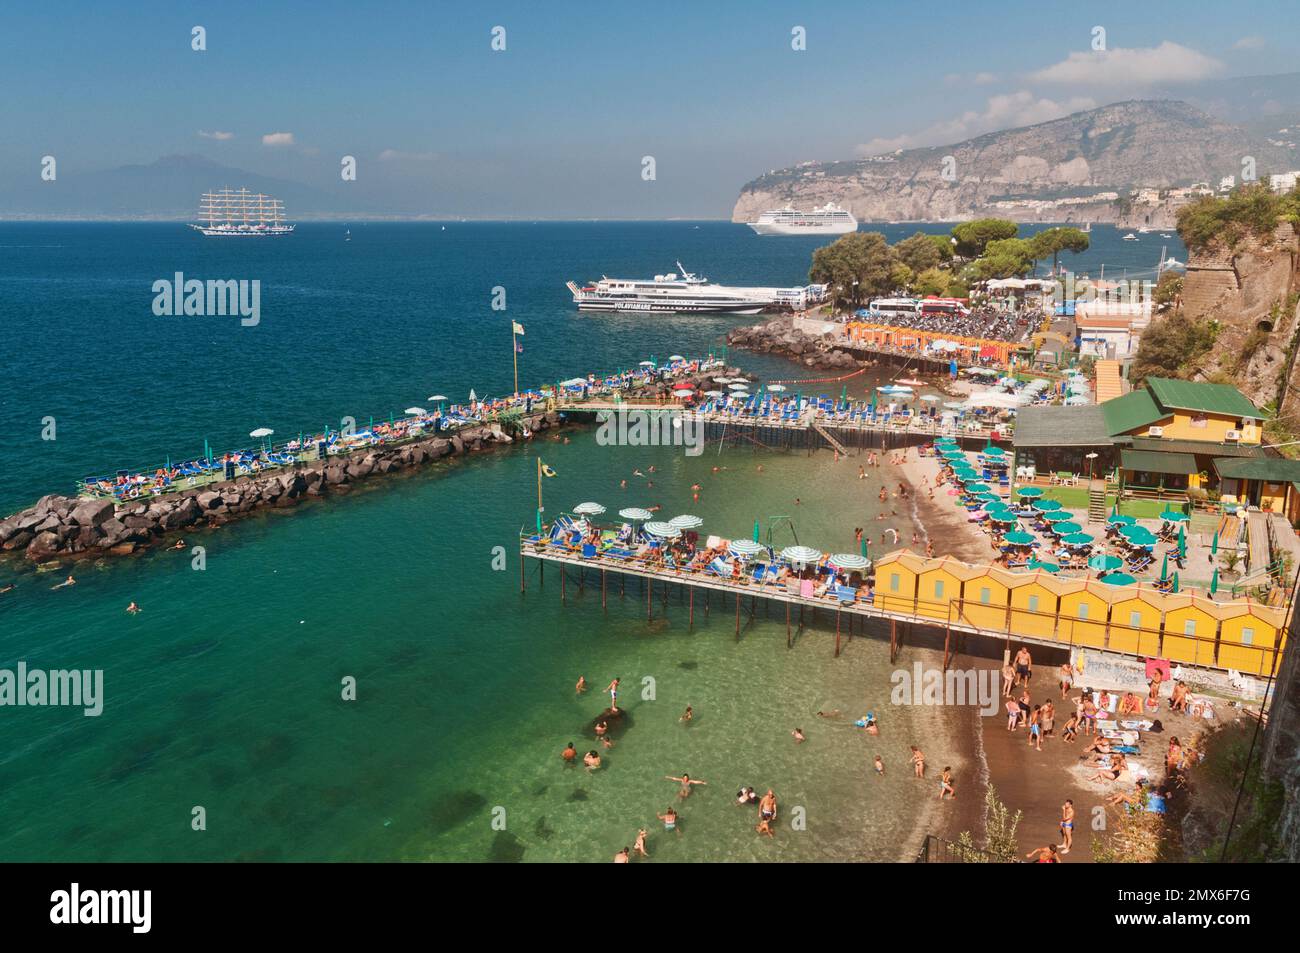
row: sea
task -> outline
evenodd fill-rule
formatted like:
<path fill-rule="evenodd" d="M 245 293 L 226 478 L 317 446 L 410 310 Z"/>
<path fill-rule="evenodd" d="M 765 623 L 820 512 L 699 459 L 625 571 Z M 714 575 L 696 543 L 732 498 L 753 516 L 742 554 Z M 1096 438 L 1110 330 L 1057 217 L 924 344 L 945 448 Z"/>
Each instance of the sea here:
<path fill-rule="evenodd" d="M 349 495 L 190 534 L 186 549 L 39 569 L 10 558 L 1 563 L 0 668 L 103 670 L 103 713 L 89 717 L 80 708 L 0 707 L 0 858 L 11 861 L 608 861 L 644 827 L 652 860 L 902 860 L 943 823 L 937 785 L 908 777 L 911 743 L 973 791 L 978 768 L 975 734 L 949 711 L 889 705 L 892 667 L 882 631 L 857 632 L 836 658 L 833 615 L 792 620 L 775 608 L 735 605 L 655 591 L 651 607 L 638 584 L 569 579 L 519 563 L 518 534 L 535 520 L 537 457 L 557 473 L 543 488 L 548 513 L 588 501 L 700 515 L 703 534 L 750 535 L 756 522 L 766 540 L 853 551 L 855 526 L 882 552 L 887 531 L 925 535 L 912 512 L 875 499 L 881 478 L 857 480 L 859 459 L 727 441 L 690 457 L 679 447 L 602 447 L 591 430 L 576 429 L 367 484 Z M 387 419 L 440 394 L 455 400 L 513 390 L 512 320 L 522 325 L 519 383 L 530 386 L 671 356 L 723 355 L 726 330 L 753 317 L 590 315 L 576 312 L 563 282 L 692 270 L 724 284 L 804 285 L 816 239 L 755 236 L 742 224 L 681 222 L 305 223 L 285 239 L 209 240 L 176 223 L 0 223 L 0 514 L 24 508 L 46 493 L 72 494 L 77 480 L 249 445 L 252 429 L 271 428 L 277 440 L 309 430 Z M 186 278 L 260 281 L 260 320 L 154 314 L 155 282 Z M 1185 259 L 1179 240 L 1148 232 L 1134 242 L 1099 224 L 1090 250 L 1067 261 L 1079 273 L 1152 278 L 1161 251 Z M 782 807 L 775 838 L 755 834 L 753 810 L 735 805 L 739 787 L 773 788 Z M 595 742 L 590 725 L 609 702 L 601 690 L 617 676 L 625 717 L 611 749 Z M 766 380 L 823 377 L 780 358 L 731 352 L 727 359 Z M 681 805 L 682 822 L 670 833 L 659 822 L 684 772 L 704 781 Z M 559 755 L 568 742 L 603 755 L 598 771 L 565 765 Z M 892 241 L 948 225 L 873 225 Z M 879 737 L 852 726 L 870 710 L 883 719 Z M 77 585 L 53 589 L 71 571 Z"/>

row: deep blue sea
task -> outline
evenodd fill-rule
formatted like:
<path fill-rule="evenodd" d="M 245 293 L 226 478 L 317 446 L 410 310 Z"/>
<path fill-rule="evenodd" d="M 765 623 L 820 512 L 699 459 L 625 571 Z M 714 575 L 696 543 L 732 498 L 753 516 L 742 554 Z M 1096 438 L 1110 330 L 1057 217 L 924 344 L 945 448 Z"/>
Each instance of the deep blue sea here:
<path fill-rule="evenodd" d="M 560 472 L 545 488 L 556 510 L 587 500 L 696 512 L 723 536 L 792 514 L 802 543 L 852 548 L 851 527 L 876 515 L 873 493 L 827 458 L 730 448 L 690 459 L 668 449 L 603 448 L 581 431 L 571 437 L 451 462 L 322 504 L 257 517 L 190 540 L 207 548 L 206 570 L 173 552 L 75 565 L 76 587 L 49 589 L 63 575 L 0 562 L 0 579 L 18 586 L 0 598 L 0 667 L 103 668 L 107 701 L 97 719 L 66 709 L 0 708 L 0 860 L 275 859 L 607 860 L 672 800 L 664 775 L 685 771 L 712 782 L 686 808 L 680 836 L 651 838 L 651 854 L 666 859 L 896 859 L 931 818 L 899 773 L 863 792 L 871 754 L 905 763 L 908 737 L 931 737 L 933 762 L 971 765 L 971 755 L 924 712 L 902 715 L 874 749 L 846 725 L 817 725 L 797 748 L 788 735 L 820 709 L 867 710 L 887 691 L 887 653 L 879 640 L 859 639 L 836 661 L 824 631 L 810 629 L 787 651 L 783 621 L 758 616 L 737 641 L 725 610 L 687 630 L 680 605 L 649 622 L 634 592 L 603 609 L 591 587 L 562 607 L 554 578 L 519 595 L 517 530 L 532 519 L 535 453 Z M 434 394 L 484 396 L 511 390 L 511 319 L 525 326 L 520 383 L 537 384 L 659 357 L 715 352 L 735 318 L 579 315 L 563 282 L 646 276 L 686 267 L 725 284 L 804 284 L 815 239 L 757 237 L 740 224 L 594 223 L 303 224 L 286 239 L 218 242 L 175 224 L 0 224 L 0 514 L 22 508 L 46 492 L 71 493 L 78 477 L 162 463 L 247 444 L 249 430 L 269 426 L 278 436 L 400 413 Z M 155 317 L 152 283 L 174 277 L 261 281 L 261 323 L 244 328 L 237 317 Z M 633 726 L 595 774 L 560 766 L 564 743 L 591 744 L 585 732 L 603 699 L 573 693 L 579 673 L 597 689 L 621 674 Z M 1127 244 L 1108 226 L 1095 226 L 1092 250 L 1068 261 L 1079 272 L 1150 277 L 1162 247 L 1184 259 L 1181 243 L 1152 233 Z M 769 786 L 808 811 L 808 831 L 759 840 L 729 801 L 739 785 Z M 779 359 L 731 355 L 754 373 L 798 378 L 800 370 Z M 870 525 L 913 531 L 906 512 Z M 357 678 L 357 701 L 340 698 L 346 676 Z M 688 728 L 676 720 L 687 703 L 700 714 Z M 490 308 L 495 287 L 505 288 L 507 311 Z M 881 226 L 896 241 L 919 226 Z M 206 811 L 207 830 L 192 830 L 194 807 Z M 510 554 L 506 571 L 494 569 L 495 546 Z M 654 487 L 631 475 L 655 464 Z"/>

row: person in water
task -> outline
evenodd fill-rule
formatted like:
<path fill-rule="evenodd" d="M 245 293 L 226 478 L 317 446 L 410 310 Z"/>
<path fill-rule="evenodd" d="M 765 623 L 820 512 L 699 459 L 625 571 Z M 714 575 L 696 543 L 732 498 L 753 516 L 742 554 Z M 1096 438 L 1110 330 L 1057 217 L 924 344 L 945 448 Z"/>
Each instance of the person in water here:
<path fill-rule="evenodd" d="M 665 776 L 669 780 L 679 782 L 681 786 L 678 795 L 680 799 L 684 799 L 689 796 L 693 785 L 706 785 L 707 781 L 692 779 L 687 773 L 679 777 L 671 776 Z"/>
<path fill-rule="evenodd" d="M 585 676 L 580 675 L 575 687 L 576 694 L 581 694 L 586 691 L 587 687 Z"/>
<path fill-rule="evenodd" d="M 617 696 L 620 679 L 616 677 L 611 682 L 607 688 L 611 701 L 611 712 L 618 712 L 617 701 Z"/>
<path fill-rule="evenodd" d="M 64 582 L 51 587 L 52 591 L 64 587 L 74 586 L 76 582 L 75 578 L 71 575 L 69 575 Z"/>
<path fill-rule="evenodd" d="M 687 723 L 693 720 L 693 709 L 691 705 L 688 705 L 679 720 L 680 722 Z"/>
<path fill-rule="evenodd" d="M 665 831 L 676 831 L 678 815 L 674 808 L 669 806 L 663 814 L 658 814 L 657 817 L 663 822 Z"/>
<path fill-rule="evenodd" d="M 573 742 L 569 742 L 567 746 L 562 753 L 562 759 L 567 764 L 571 764 L 575 762 L 577 755 L 576 748 Z"/>
<path fill-rule="evenodd" d="M 584 763 L 590 773 L 601 766 L 601 760 L 600 755 L 594 750 L 590 750 L 584 757 Z"/>
<path fill-rule="evenodd" d="M 133 600 L 129 605 L 125 611 L 130 614 L 136 614 L 141 611 L 139 606 Z"/>
<path fill-rule="evenodd" d="M 648 832 L 643 828 L 638 831 L 632 850 L 641 857 L 648 857 L 648 853 L 645 846 L 645 840 Z"/>
<path fill-rule="evenodd" d="M 806 738 L 801 728 L 797 727 L 791 732 L 797 743 L 805 742 Z"/>

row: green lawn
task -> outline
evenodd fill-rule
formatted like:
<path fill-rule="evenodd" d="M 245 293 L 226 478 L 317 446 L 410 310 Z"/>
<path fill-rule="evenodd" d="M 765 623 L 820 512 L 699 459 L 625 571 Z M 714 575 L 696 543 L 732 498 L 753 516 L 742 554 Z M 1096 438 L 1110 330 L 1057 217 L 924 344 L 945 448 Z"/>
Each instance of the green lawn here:
<path fill-rule="evenodd" d="M 1056 499 L 1067 509 L 1087 509 L 1089 504 L 1088 490 L 1084 487 L 1044 487 L 1044 498 Z M 1178 508 L 1175 503 L 1150 500 L 1127 500 L 1119 507 L 1122 514 L 1141 519 L 1159 518 L 1160 513 L 1169 508 Z M 1105 499 L 1108 516 L 1117 500 L 1115 494 L 1108 494 Z"/>

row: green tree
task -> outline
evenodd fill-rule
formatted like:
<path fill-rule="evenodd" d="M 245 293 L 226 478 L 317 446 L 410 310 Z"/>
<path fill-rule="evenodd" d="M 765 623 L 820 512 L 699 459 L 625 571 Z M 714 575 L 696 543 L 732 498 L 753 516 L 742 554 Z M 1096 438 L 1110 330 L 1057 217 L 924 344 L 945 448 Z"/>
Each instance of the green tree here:
<path fill-rule="evenodd" d="M 1153 293 L 1153 301 L 1158 306 L 1170 304 L 1181 294 L 1183 283 L 1183 277 L 1172 270 L 1167 270 L 1160 276 Z"/>
<path fill-rule="evenodd" d="M 951 285 L 951 274 L 937 267 L 932 267 L 923 271 L 917 275 L 911 286 L 915 294 L 922 296 L 949 296 L 948 292 Z"/>
<path fill-rule="evenodd" d="M 892 272 L 896 259 L 883 234 L 876 232 L 854 232 L 845 235 L 829 245 L 814 250 L 809 276 L 811 282 L 825 284 L 830 287 L 834 306 L 845 300 L 853 309 L 872 297 L 888 294 L 894 287 Z"/>
<path fill-rule="evenodd" d="M 1143 333 L 1129 376 L 1135 387 L 1151 376 L 1179 378 L 1187 377 L 1192 365 L 1212 348 L 1218 332 L 1218 325 L 1212 321 L 1192 322 L 1179 311 L 1168 317 L 1153 321 Z"/>
<path fill-rule="evenodd" d="M 966 258 L 973 258 L 983 255 L 990 242 L 1014 238 L 1019 230 L 1015 222 L 1005 220 L 990 218 L 960 223 L 952 229 L 952 235 L 957 241 L 955 253 Z"/>
<path fill-rule="evenodd" d="M 1059 254 L 1063 251 L 1069 251 L 1077 254 L 1087 250 L 1090 246 L 1089 235 L 1074 227 L 1054 227 L 1038 233 L 1028 240 L 1032 257 L 1035 262 L 1051 257 L 1053 261 L 1053 273 L 1056 273 L 1059 263 Z"/>
<path fill-rule="evenodd" d="M 1034 260 L 1030 242 L 1016 238 L 995 239 L 987 243 L 983 254 L 973 262 L 972 270 L 977 280 L 986 280 L 994 278 L 1020 277 L 1028 273 Z"/>
<path fill-rule="evenodd" d="M 938 246 L 929 235 L 918 231 L 910 237 L 899 242 L 893 248 L 898 259 L 916 274 L 939 266 L 944 260 Z"/>
<path fill-rule="evenodd" d="M 1013 814 L 998 798 L 995 788 L 990 784 L 986 788 L 985 805 L 985 841 L 978 845 L 970 831 L 962 832 L 958 838 L 956 854 L 966 863 L 990 862 L 995 863 L 1014 863 L 1020 859 L 1017 834 L 1022 812 L 1018 810 Z"/>

